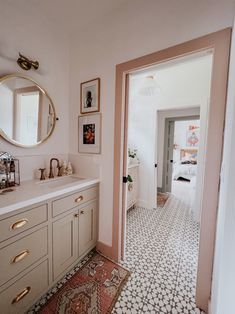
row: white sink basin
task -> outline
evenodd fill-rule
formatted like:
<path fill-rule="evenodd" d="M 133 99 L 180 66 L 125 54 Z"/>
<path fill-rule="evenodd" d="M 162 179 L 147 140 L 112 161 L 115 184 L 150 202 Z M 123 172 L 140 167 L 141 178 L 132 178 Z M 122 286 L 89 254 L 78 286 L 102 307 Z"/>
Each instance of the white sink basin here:
<path fill-rule="evenodd" d="M 61 187 L 69 185 L 74 185 L 72 184 L 77 183 L 83 180 L 86 180 L 83 178 L 81 178 L 73 176 L 69 176 L 67 177 L 60 177 L 52 179 L 48 179 L 44 181 L 37 182 L 37 184 L 41 184 L 39 185 L 50 188 L 54 188 Z"/>

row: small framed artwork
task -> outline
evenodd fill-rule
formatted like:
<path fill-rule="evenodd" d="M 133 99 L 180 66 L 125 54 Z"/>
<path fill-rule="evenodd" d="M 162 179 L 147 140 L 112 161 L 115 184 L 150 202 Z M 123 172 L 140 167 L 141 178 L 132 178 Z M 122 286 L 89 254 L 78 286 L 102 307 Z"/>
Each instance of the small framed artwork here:
<path fill-rule="evenodd" d="M 197 147 L 199 146 L 199 142 L 200 130 L 199 126 L 195 125 L 189 125 L 187 132 L 186 139 L 186 146 L 189 147 Z"/>
<path fill-rule="evenodd" d="M 78 119 L 79 145 L 78 146 L 79 150 L 79 153 L 85 153 L 100 154 L 101 152 L 101 113 L 96 113 L 98 114 L 94 114 L 79 116 Z"/>
<path fill-rule="evenodd" d="M 100 78 L 97 78 L 92 80 L 81 83 L 80 88 L 80 103 L 81 101 L 80 108 L 81 114 L 91 113 L 100 111 Z"/>

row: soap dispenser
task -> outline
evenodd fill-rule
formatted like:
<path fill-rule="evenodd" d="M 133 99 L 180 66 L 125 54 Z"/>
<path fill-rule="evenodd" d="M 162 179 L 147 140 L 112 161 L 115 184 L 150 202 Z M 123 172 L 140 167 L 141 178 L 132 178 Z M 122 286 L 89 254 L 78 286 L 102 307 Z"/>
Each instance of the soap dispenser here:
<path fill-rule="evenodd" d="M 72 167 L 71 162 L 68 162 L 67 169 L 67 175 L 72 175 L 73 174 L 73 170 Z"/>

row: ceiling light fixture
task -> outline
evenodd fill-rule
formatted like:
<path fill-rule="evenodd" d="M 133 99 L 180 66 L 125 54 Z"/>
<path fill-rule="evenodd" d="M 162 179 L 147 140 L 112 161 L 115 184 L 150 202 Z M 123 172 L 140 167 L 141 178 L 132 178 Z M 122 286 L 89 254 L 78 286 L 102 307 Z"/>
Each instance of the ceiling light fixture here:
<path fill-rule="evenodd" d="M 160 90 L 160 86 L 159 85 L 156 81 L 153 75 L 149 75 L 145 77 L 144 76 L 144 80 L 142 84 L 141 85 L 139 92 L 142 96 L 154 96 L 158 94 L 159 94 Z"/>

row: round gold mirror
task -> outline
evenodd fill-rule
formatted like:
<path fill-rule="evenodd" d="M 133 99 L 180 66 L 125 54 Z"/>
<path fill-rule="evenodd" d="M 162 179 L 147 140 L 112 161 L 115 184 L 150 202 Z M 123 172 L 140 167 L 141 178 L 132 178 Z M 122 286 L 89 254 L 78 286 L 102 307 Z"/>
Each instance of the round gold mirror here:
<path fill-rule="evenodd" d="M 20 74 L 14 74 L 5 76 L 0 79 L 0 134 L 4 139 L 13 144 L 22 147 L 34 147 L 45 141 L 52 133 L 55 127 L 56 115 L 53 103 L 46 91 L 33 80 Z"/>

